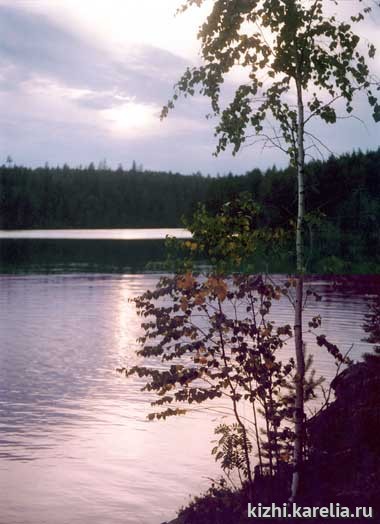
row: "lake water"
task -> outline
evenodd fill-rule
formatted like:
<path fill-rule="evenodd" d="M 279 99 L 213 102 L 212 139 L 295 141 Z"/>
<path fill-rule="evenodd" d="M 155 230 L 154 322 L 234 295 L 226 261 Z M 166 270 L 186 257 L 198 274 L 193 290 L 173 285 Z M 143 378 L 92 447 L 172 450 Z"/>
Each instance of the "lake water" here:
<path fill-rule="evenodd" d="M 46 230 L 26 230 L 8 231 L 0 230 L 0 273 L 16 273 L 20 274 L 31 273 L 76 273 L 80 272 L 105 273 L 136 273 L 155 270 L 166 260 L 165 239 L 167 235 L 182 239 L 189 238 L 190 234 L 186 229 L 166 228 L 168 229 L 86 229 Z"/>
<path fill-rule="evenodd" d="M 136 363 L 136 339 L 140 334 L 140 321 L 129 299 L 156 285 L 158 274 L 66 274 L 3 275 L 0 279 L 0 524 L 157 524 L 175 515 L 175 510 L 187 502 L 190 494 L 197 494 L 209 485 L 208 477 L 218 477 L 219 470 L 210 454 L 213 427 L 220 418 L 217 402 L 212 410 L 194 410 L 187 416 L 160 422 L 147 422 L 146 416 L 150 411 L 150 396 L 140 392 L 141 381 L 134 378 L 127 381 L 115 372 L 115 367 Z M 371 279 L 355 279 L 350 287 L 335 288 L 326 280 L 315 281 L 314 285 L 324 298 L 317 308 L 323 319 L 323 332 L 344 351 L 354 343 L 351 355 L 357 359 L 371 347 L 361 341 L 364 335 L 361 328 L 368 300 L 376 290 Z M 308 342 L 308 350 L 315 353 L 315 367 L 328 378 L 334 376 L 334 366 L 324 350 Z M 276 305 L 275 315 L 278 322 L 292 322 L 292 312 L 285 301 Z M 317 312 L 314 308 L 306 311 L 306 318 Z"/>
<path fill-rule="evenodd" d="M 64 240 L 150 240 L 161 240 L 166 238 L 166 236 L 175 236 L 178 238 L 188 238 L 192 235 L 186 229 L 176 228 L 160 228 L 140 229 L 76 229 L 24 230 L 0 230 L 0 239 L 34 239 L 55 240 L 59 239 Z"/>

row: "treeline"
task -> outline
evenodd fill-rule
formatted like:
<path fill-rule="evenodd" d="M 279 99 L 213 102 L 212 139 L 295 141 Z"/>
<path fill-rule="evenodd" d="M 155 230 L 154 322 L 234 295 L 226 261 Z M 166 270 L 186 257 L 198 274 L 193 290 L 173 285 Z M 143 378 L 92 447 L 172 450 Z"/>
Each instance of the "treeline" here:
<path fill-rule="evenodd" d="M 142 227 L 174 227 L 180 225 L 182 215 L 190 213 L 197 201 L 203 201 L 207 199 L 209 179 L 199 176 L 185 176 L 163 172 L 154 172 L 120 169 L 113 171 L 106 169 L 57 167 L 53 168 L 46 167 L 33 169 L 18 166 L 10 167 L 1 166 L 0 171 L 0 187 L 1 191 L 0 212 L 0 227 L 4 229 L 23 228 L 105 228 Z"/>
<path fill-rule="evenodd" d="M 181 226 L 181 216 L 191 216 L 198 202 L 205 202 L 209 208 L 216 208 L 242 191 L 250 192 L 263 209 L 262 218 L 263 225 L 286 225 L 296 212 L 296 175 L 292 167 L 280 170 L 273 167 L 265 172 L 255 169 L 243 175 L 215 177 L 143 171 L 136 169 L 112 171 L 105 166 L 96 168 L 43 167 L 34 169 L 18 166 L 2 165 L 0 169 L 0 227 L 4 229 L 31 228 L 74 228 L 171 227 Z M 364 232 L 369 243 L 377 241 L 380 222 L 380 149 L 369 153 L 356 152 L 336 158 L 332 157 L 325 162 L 312 162 L 308 164 L 306 176 L 307 208 L 315 214 L 311 223 L 319 216 L 331 235 L 347 232 Z"/>

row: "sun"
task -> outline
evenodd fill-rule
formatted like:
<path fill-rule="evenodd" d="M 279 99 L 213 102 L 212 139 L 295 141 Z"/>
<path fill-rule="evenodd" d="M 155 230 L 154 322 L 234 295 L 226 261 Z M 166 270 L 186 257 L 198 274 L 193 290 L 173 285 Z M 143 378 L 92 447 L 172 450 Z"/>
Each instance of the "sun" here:
<path fill-rule="evenodd" d="M 129 101 L 119 106 L 104 110 L 101 112 L 105 121 L 112 131 L 123 134 L 133 134 L 133 135 L 152 132 L 156 129 L 159 122 L 159 108 L 154 105 L 138 103 L 134 101 Z"/>

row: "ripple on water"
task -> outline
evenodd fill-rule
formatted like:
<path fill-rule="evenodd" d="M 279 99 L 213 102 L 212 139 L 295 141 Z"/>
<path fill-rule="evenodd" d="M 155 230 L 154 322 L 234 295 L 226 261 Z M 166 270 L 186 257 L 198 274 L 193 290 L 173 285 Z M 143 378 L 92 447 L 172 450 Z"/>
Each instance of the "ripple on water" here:
<path fill-rule="evenodd" d="M 117 366 L 136 363 L 136 340 L 140 333 L 140 321 L 129 299 L 154 286 L 157 275 L 78 275 L 0 276 L 0 459 L 0 521 L 9 524 L 40 524 L 44 523 L 69 524 L 116 524 L 157 523 L 170 517 L 191 493 L 197 493 L 208 485 L 207 477 L 217 477 L 219 470 L 209 453 L 215 421 L 225 409 L 223 405 L 214 405 L 211 411 L 194 411 L 191 415 L 160 423 L 147 423 L 151 397 L 140 392 L 142 381 L 137 379 L 126 380 L 115 372 Z M 304 312 L 306 321 L 319 312 L 323 319 L 322 331 L 343 350 L 354 344 L 352 356 L 357 358 L 368 349 L 361 327 L 370 292 L 362 287 L 348 293 L 332 288 L 329 282 L 321 280 L 314 283 L 325 299 Z M 308 338 L 307 349 L 315 354 L 315 365 L 327 377 L 334 376 L 335 370 L 328 356 Z M 287 301 L 281 301 L 272 309 L 277 323 L 292 323 L 292 313 Z"/>

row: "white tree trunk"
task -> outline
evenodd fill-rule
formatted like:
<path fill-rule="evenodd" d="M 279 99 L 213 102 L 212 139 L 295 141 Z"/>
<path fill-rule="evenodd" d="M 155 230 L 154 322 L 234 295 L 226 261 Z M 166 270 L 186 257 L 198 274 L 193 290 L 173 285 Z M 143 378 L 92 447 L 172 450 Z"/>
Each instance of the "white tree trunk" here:
<path fill-rule="evenodd" d="M 294 419 L 295 425 L 295 434 L 293 464 L 293 472 L 291 492 L 291 501 L 295 500 L 298 493 L 300 481 L 300 471 L 302 467 L 303 455 L 304 417 L 304 383 L 305 367 L 304 348 L 302 332 L 303 277 L 304 267 L 304 249 L 303 228 L 305 208 L 304 197 L 304 175 L 305 163 L 304 140 L 304 109 L 301 83 L 298 80 L 297 86 L 298 121 L 297 138 L 297 154 L 298 200 L 297 229 L 296 234 L 297 279 L 296 288 L 295 315 L 294 331 L 295 337 L 296 367 L 296 379 L 295 384 L 296 390 Z"/>

